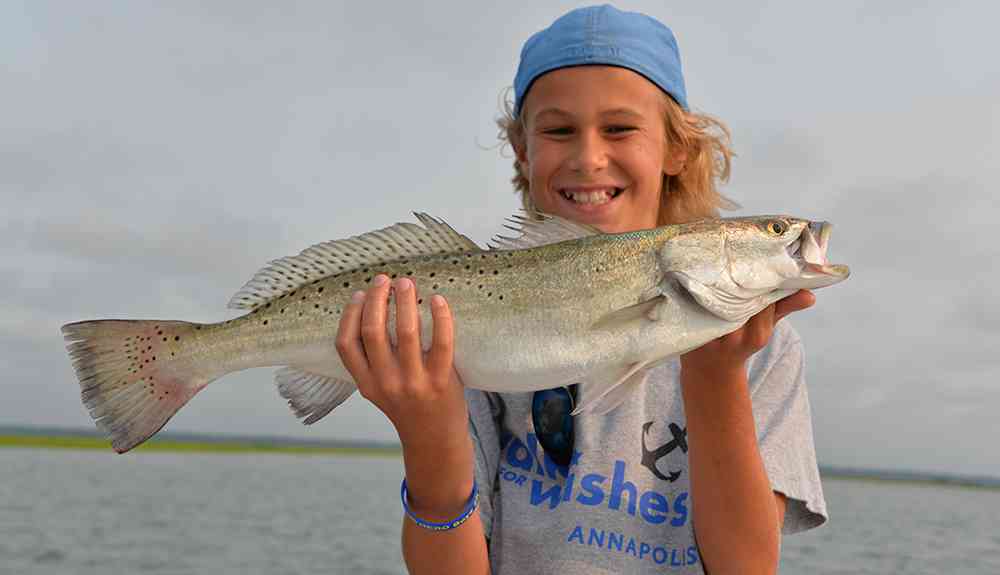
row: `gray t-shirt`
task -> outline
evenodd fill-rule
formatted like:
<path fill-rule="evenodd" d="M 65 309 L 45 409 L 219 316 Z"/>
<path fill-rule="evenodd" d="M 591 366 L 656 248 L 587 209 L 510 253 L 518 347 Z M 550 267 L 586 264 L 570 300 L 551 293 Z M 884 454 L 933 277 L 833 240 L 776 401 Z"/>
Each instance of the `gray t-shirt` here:
<path fill-rule="evenodd" d="M 489 542 L 493 575 L 541 573 L 703 573 L 692 524 L 694 502 L 690 494 L 685 417 L 679 381 L 679 362 L 675 360 L 652 369 L 645 385 L 608 415 L 583 414 L 574 418 L 575 458 L 567 469 L 553 464 L 535 438 L 531 416 L 531 393 L 498 394 L 467 390 L 470 424 L 476 455 L 476 477 L 482 493 L 480 512 Z M 777 325 L 770 343 L 749 360 L 749 383 L 760 451 L 773 489 L 789 497 L 783 531 L 790 534 L 817 526 L 828 519 L 815 457 L 809 404 L 803 377 L 803 351 L 798 335 L 784 320 Z"/>

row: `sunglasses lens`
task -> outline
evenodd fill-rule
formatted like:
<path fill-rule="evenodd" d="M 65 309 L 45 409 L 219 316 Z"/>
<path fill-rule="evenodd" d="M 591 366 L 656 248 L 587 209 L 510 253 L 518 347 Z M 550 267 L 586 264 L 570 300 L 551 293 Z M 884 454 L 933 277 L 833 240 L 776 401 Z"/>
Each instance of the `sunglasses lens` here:
<path fill-rule="evenodd" d="M 567 388 L 561 387 L 553 389 L 538 391 L 534 393 L 532 401 L 532 418 L 536 436 L 551 460 L 561 466 L 568 466 L 572 456 L 574 444 L 573 439 L 573 419 L 571 413 L 573 409 L 573 400 Z"/>

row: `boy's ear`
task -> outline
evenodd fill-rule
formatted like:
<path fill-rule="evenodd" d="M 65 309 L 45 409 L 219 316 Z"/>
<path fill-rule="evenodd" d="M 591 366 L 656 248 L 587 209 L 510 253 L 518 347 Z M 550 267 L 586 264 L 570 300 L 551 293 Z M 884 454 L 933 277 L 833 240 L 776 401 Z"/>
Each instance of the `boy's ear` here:
<path fill-rule="evenodd" d="M 670 147 L 674 149 L 668 149 L 666 156 L 663 170 L 666 175 L 675 176 L 681 173 L 686 166 L 687 160 L 687 151 L 683 148 L 679 146 L 674 147 Z"/>
<path fill-rule="evenodd" d="M 518 163 L 522 168 L 527 167 L 528 159 L 527 161 L 526 147 L 524 142 L 511 142 L 511 145 L 514 151 L 516 159 Z"/>

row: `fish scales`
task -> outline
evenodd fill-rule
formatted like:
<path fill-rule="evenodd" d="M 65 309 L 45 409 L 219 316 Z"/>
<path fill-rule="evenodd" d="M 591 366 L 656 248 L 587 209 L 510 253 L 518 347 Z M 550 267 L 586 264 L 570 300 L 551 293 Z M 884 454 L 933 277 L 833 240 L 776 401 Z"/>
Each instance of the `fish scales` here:
<path fill-rule="evenodd" d="M 268 354 L 250 366 L 282 364 L 294 360 L 297 349 L 306 344 L 317 344 L 324 359 L 329 356 L 342 313 L 354 291 L 367 289 L 376 274 L 384 274 L 390 278 L 409 277 L 417 287 L 425 344 L 429 343 L 430 327 L 429 296 L 439 294 L 446 298 L 455 318 L 457 342 L 469 339 L 473 347 L 482 347 L 481 329 L 490 329 L 494 334 L 523 336 L 524 329 L 543 330 L 543 337 L 560 330 L 548 313 L 536 313 L 539 308 L 563 310 L 560 323 L 573 328 L 586 325 L 624 301 L 633 300 L 656 283 L 655 267 L 636 265 L 636 259 L 654 259 L 640 233 L 630 238 L 586 238 L 587 247 L 557 244 L 528 249 L 431 255 L 344 272 L 299 288 L 272 301 L 233 321 L 227 329 L 237 332 L 236 337 L 246 341 L 235 348 L 220 348 L 215 352 L 228 357 L 237 349 L 247 355 Z M 394 306 L 389 306 L 390 335 L 394 326 Z M 568 284 L 577 298 L 566 298 Z M 588 306 L 577 305 L 580 299 L 591 302 Z M 636 270 L 646 269 L 654 273 L 637 274 Z"/>
<path fill-rule="evenodd" d="M 257 273 L 231 301 L 231 307 L 250 310 L 245 315 L 212 325 L 176 321 L 101 320 L 69 324 L 63 328 L 87 409 L 118 451 L 127 451 L 156 432 L 198 391 L 221 375 L 253 367 L 284 366 L 275 376 L 280 392 L 303 422 L 312 423 L 329 413 L 356 389 L 334 348 L 339 322 L 354 291 L 368 289 L 377 274 L 411 278 L 416 285 L 424 349 L 431 341 L 430 297 L 437 293 L 447 298 L 455 323 L 455 367 L 466 386 L 493 391 L 529 391 L 580 382 L 583 390 L 580 407 L 605 412 L 621 402 L 650 366 L 738 328 L 751 314 L 792 291 L 788 286 L 827 286 L 846 277 L 846 266 L 828 266 L 825 256 L 829 227 L 816 228 L 818 244 L 807 221 L 776 216 L 703 222 L 612 235 L 556 218 L 514 218 L 520 238 L 495 238 L 493 249 L 483 250 L 438 220 L 417 214 L 423 226 L 401 224 L 345 240 L 315 245 L 299 255 L 274 261 Z M 388 307 L 389 338 L 394 342 L 394 304 Z"/>

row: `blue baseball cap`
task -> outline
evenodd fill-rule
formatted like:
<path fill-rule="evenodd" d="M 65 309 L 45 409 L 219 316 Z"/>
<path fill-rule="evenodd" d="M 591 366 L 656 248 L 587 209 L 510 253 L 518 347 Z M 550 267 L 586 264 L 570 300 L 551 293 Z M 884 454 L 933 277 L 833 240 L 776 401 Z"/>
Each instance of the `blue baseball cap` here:
<path fill-rule="evenodd" d="M 515 100 L 514 114 L 519 114 L 525 96 L 532 83 L 543 74 L 561 68 L 585 65 L 609 65 L 629 69 L 642 75 L 672 97 L 684 110 L 688 108 L 678 46 L 671 30 L 655 19 L 641 13 L 620 11 L 609 4 L 575 9 L 558 18 L 547 28 L 532 35 L 523 46 L 514 82 Z"/>

